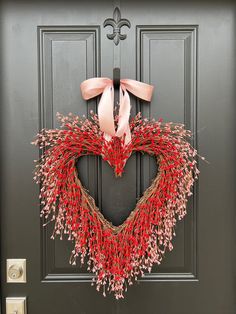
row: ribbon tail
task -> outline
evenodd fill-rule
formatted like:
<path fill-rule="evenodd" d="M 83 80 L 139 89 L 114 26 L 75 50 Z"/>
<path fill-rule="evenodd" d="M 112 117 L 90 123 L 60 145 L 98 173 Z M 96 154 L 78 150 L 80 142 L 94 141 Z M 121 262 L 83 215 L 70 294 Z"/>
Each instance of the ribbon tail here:
<path fill-rule="evenodd" d="M 125 145 L 126 145 L 130 143 L 131 141 L 131 133 L 129 125 L 128 125 L 127 129 L 125 133 L 125 143 L 124 141 Z"/>
<path fill-rule="evenodd" d="M 102 131 L 112 136 L 115 136 L 115 129 L 113 111 L 114 94 L 114 90 L 112 86 L 107 86 L 104 91 L 101 97 L 101 99 L 98 106 L 98 116 L 100 128 Z"/>
<path fill-rule="evenodd" d="M 116 134 L 116 136 L 120 137 L 124 135 L 124 134 L 129 128 L 129 120 L 131 107 L 130 102 L 130 98 L 128 93 L 125 89 L 124 91 L 124 95 L 123 96 L 123 92 L 120 88 L 120 106 L 119 113 L 118 128 Z"/>
<path fill-rule="evenodd" d="M 112 136 L 107 133 L 104 132 L 104 139 L 108 142 L 110 142 L 112 138 Z"/>

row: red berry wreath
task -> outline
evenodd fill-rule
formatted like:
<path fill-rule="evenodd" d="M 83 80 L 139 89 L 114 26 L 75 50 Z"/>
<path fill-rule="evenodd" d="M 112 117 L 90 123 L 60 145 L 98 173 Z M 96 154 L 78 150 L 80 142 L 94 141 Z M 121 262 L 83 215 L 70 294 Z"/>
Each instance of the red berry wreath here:
<path fill-rule="evenodd" d="M 129 125 L 131 133 L 131 140 L 127 145 L 123 138 L 113 137 L 108 141 L 104 138 L 104 133 L 100 129 L 97 115 L 91 114 L 90 120 L 76 116 L 63 116 L 58 113 L 58 117 L 63 129 L 42 130 L 38 135 L 34 144 L 39 146 L 44 152 L 36 168 L 36 181 L 41 184 L 40 196 L 42 209 L 41 214 L 49 222 L 55 223 L 53 237 L 65 234 L 74 244 L 70 263 L 74 263 L 79 256 L 82 264 L 86 256 L 88 260 L 88 270 L 94 273 L 98 291 L 102 285 L 105 290 L 114 292 L 116 298 L 121 298 L 128 284 L 146 271 L 150 272 L 154 263 L 160 264 L 166 249 L 172 250 L 172 241 L 175 223 L 186 215 L 187 198 L 191 193 L 191 188 L 199 173 L 196 160 L 197 152 L 188 142 L 191 132 L 185 129 L 184 125 L 144 119 L 139 114 L 131 120 Z M 158 164 L 158 174 L 150 186 L 139 200 L 130 215 L 122 225 L 116 226 L 106 220 L 92 198 L 82 185 L 78 177 L 76 166 L 77 161 L 81 156 L 88 155 L 100 156 L 112 166 L 116 175 L 121 176 L 124 170 L 125 163 L 132 153 L 138 152 L 146 153 L 156 157 Z"/>

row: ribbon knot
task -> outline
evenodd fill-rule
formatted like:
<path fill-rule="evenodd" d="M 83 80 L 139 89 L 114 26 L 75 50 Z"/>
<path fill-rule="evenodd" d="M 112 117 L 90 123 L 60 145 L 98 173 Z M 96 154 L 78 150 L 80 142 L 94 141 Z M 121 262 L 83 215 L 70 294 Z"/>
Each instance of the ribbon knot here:
<path fill-rule="evenodd" d="M 114 117 L 113 113 L 114 109 L 114 91 L 113 80 L 106 78 L 94 78 L 88 79 L 82 82 L 80 86 L 81 88 L 82 97 L 86 100 L 90 99 L 102 94 L 100 101 L 98 105 L 98 117 L 100 129 L 104 132 L 105 138 L 109 141 L 112 136 L 122 137 L 125 133 L 125 144 L 128 144 L 131 140 L 131 134 L 129 126 L 129 120 L 131 107 L 130 103 L 130 99 L 128 91 L 137 97 L 146 101 L 151 101 L 154 86 L 142 82 L 130 79 L 120 79 L 120 85 L 119 94 L 120 96 L 118 121 L 117 130 L 115 128 Z"/>

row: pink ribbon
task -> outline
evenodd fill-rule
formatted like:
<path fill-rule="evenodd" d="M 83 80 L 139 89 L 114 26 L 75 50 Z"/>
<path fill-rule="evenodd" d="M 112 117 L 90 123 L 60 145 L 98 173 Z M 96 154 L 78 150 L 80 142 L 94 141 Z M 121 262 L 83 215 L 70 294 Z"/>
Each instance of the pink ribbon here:
<path fill-rule="evenodd" d="M 92 78 L 82 82 L 80 87 L 81 87 L 82 96 L 86 100 L 90 99 L 102 94 L 100 101 L 98 105 L 98 116 L 100 129 L 105 132 L 105 138 L 109 141 L 112 136 L 116 136 L 121 137 L 126 133 L 125 140 L 125 144 L 129 143 L 131 139 L 131 134 L 129 126 L 129 120 L 131 107 L 130 103 L 130 99 L 128 91 L 139 98 L 147 101 L 151 101 L 154 86 L 145 83 L 130 79 L 120 79 L 120 89 L 119 91 L 120 97 L 119 118 L 118 123 L 117 130 L 115 130 L 115 126 L 113 113 L 114 107 L 114 91 L 113 80 L 106 78 Z"/>

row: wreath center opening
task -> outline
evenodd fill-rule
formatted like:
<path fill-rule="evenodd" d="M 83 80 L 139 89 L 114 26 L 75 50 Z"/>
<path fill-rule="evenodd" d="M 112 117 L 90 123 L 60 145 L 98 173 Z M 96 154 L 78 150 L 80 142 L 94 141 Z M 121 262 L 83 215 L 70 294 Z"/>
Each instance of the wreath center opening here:
<path fill-rule="evenodd" d="M 106 220 L 114 226 L 117 227 L 121 226 L 127 219 L 135 208 L 137 203 L 142 196 L 144 192 L 151 184 L 153 180 L 158 173 L 158 167 L 156 158 L 147 154 L 142 154 L 138 152 L 134 152 L 128 159 L 122 176 L 117 177 L 108 162 L 104 161 L 101 156 L 84 156 L 78 159 L 76 163 L 77 175 L 83 186 L 94 200 L 97 207 Z"/>

